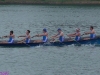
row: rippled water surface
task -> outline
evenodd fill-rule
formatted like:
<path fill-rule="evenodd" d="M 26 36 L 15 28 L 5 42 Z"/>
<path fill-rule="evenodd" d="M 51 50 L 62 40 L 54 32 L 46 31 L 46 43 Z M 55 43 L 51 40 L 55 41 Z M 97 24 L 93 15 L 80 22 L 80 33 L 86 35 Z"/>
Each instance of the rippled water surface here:
<path fill-rule="evenodd" d="M 29 48 L 0 48 L 0 72 L 9 72 L 9 75 L 99 75 L 100 73 L 100 48 L 99 46 L 87 45 L 77 46 L 72 45 L 68 46 L 61 47 L 51 46 L 45 46 L 47 47 L 41 46 Z M 16 37 L 19 36 L 20 35 L 24 35 L 27 29 L 29 29 L 31 30 L 31 34 L 32 36 L 36 34 L 41 33 L 43 28 L 47 28 L 49 33 L 49 36 L 51 36 L 57 32 L 57 28 L 62 28 L 63 32 L 66 34 L 71 33 L 75 31 L 75 28 L 79 27 L 80 28 L 82 33 L 86 31 L 89 31 L 89 27 L 92 25 L 94 26 L 97 33 L 98 35 L 100 32 L 100 6 L 70 6 L 59 6 L 35 5 L 0 5 L 0 32 L 1 32 L 0 36 L 6 35 L 10 33 L 9 32 L 10 30 L 14 30 L 14 33 L 16 36 L 15 40 L 16 39 L 20 39 Z M 32 38 L 35 39 L 39 39 L 37 38 Z"/>

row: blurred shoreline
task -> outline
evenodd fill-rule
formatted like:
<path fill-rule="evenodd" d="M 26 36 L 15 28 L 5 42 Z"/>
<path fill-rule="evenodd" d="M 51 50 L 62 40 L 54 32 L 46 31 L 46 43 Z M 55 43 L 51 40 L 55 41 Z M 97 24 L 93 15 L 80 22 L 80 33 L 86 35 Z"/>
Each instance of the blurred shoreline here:
<path fill-rule="evenodd" d="M 54 3 L 53 1 L 51 2 L 37 1 L 27 1 L 29 0 L 25 1 L 26 0 L 22 1 L 7 1 L 4 0 L 0 1 L 1 6 L 3 4 L 24 4 L 29 5 L 29 4 L 33 5 L 31 4 L 36 5 L 37 4 L 48 5 L 46 4 L 50 5 L 54 4 L 52 5 L 71 5 L 69 4 L 77 5 L 75 4 L 80 5 L 100 5 L 100 1 L 68 1 L 64 2 L 66 1 L 62 2 L 58 2 L 60 1 L 56 2 L 56 0 Z"/>

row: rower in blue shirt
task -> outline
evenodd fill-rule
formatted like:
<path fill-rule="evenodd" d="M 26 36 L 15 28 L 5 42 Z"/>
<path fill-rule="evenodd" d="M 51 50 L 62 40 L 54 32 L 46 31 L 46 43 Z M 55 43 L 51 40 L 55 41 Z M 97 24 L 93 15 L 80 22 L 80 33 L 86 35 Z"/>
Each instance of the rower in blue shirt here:
<path fill-rule="evenodd" d="M 58 32 L 56 35 L 52 36 L 52 41 L 54 42 L 57 37 L 59 41 L 62 42 L 65 40 L 64 35 L 64 34 L 60 28 L 57 30 Z"/>
<path fill-rule="evenodd" d="M 67 35 L 67 36 L 71 38 L 71 37 L 75 37 L 75 41 L 79 41 L 81 39 L 81 35 L 80 30 L 81 29 L 77 28 L 75 33 Z M 72 38 L 71 41 L 73 41 Z"/>
<path fill-rule="evenodd" d="M 20 36 L 18 36 L 18 38 L 21 37 L 26 37 L 21 41 L 17 43 L 30 43 L 30 39 L 31 41 L 30 36 L 31 38 L 30 34 L 30 30 L 27 30 L 26 33 L 26 35 Z"/>
<path fill-rule="evenodd" d="M 15 34 L 14 36 L 13 31 L 10 31 L 10 35 L 1 37 L 4 38 L 9 38 L 9 40 L 8 41 L 4 41 L 0 43 L 14 43 Z"/>
<path fill-rule="evenodd" d="M 89 38 L 85 38 L 85 40 L 88 39 L 94 39 L 96 36 L 95 31 L 93 26 L 90 26 L 90 32 L 86 32 L 84 33 L 85 35 L 90 34 L 90 37 Z"/>
<path fill-rule="evenodd" d="M 48 41 L 48 34 L 47 29 L 43 29 L 43 33 L 41 34 L 39 34 L 32 37 L 42 37 L 42 40 L 35 40 L 34 43 L 39 43 L 44 42 L 44 43 Z"/>

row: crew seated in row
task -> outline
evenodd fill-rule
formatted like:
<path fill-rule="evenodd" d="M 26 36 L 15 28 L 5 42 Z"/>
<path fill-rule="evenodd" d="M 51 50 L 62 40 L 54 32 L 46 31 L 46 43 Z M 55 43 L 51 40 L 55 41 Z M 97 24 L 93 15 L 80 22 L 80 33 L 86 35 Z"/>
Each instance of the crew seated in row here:
<path fill-rule="evenodd" d="M 86 32 L 82 35 L 86 35 L 90 34 L 90 37 L 89 38 L 85 38 L 82 40 L 94 39 L 96 36 L 95 31 L 93 26 L 90 26 L 90 31 L 88 32 Z M 81 29 L 77 28 L 75 33 L 73 34 L 66 35 L 69 37 L 75 37 L 75 41 L 77 41 L 81 40 L 81 35 L 80 30 Z"/>
<path fill-rule="evenodd" d="M 39 43 L 44 42 L 44 43 L 48 41 L 48 33 L 46 29 L 43 29 L 43 33 L 41 34 L 39 34 L 32 37 L 41 37 L 42 35 L 42 40 L 36 40 L 32 43 Z M 57 30 L 59 32 L 55 35 L 50 38 L 52 38 L 51 41 L 55 41 L 55 40 L 57 37 L 60 42 L 64 42 L 65 39 L 64 34 L 60 28 Z M 30 32 L 30 30 L 27 30 L 26 33 L 26 35 L 20 36 L 18 36 L 18 38 L 21 37 L 26 37 L 24 39 L 16 43 L 30 43 L 31 39 Z M 71 37 L 75 37 L 75 41 L 77 41 L 81 40 L 81 35 L 80 30 L 81 29 L 77 28 L 75 33 L 66 35 L 71 38 Z M 85 38 L 82 40 L 94 39 L 96 36 L 95 31 L 92 25 L 90 28 L 90 32 L 85 32 L 84 35 L 90 34 L 90 38 Z M 10 35 L 6 36 L 3 36 L 3 38 L 9 38 L 9 40 L 8 41 L 4 41 L 0 43 L 14 43 L 15 34 L 14 36 L 13 31 L 10 31 Z M 69 39 L 71 40 L 67 40 L 69 41 L 73 41 L 73 39 Z"/>

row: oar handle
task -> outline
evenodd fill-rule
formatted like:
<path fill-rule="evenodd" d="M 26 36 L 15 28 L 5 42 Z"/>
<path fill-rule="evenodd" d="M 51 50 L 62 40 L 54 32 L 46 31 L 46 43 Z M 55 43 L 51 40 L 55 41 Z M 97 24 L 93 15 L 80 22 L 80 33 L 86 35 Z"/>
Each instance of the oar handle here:
<path fill-rule="evenodd" d="M 38 37 L 40 36 L 38 35 L 40 34 L 36 35 L 30 38 Z"/>
<path fill-rule="evenodd" d="M 7 36 L 3 36 L 0 38 L 7 38 Z"/>
<path fill-rule="evenodd" d="M 81 36 L 85 35 L 85 33 L 81 35 Z"/>
<path fill-rule="evenodd" d="M 30 37 L 32 38 L 36 37 L 34 36 Z"/>

